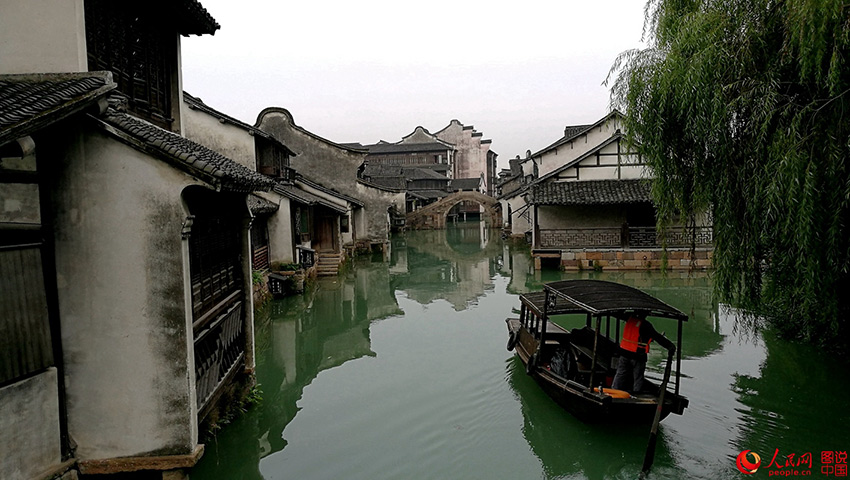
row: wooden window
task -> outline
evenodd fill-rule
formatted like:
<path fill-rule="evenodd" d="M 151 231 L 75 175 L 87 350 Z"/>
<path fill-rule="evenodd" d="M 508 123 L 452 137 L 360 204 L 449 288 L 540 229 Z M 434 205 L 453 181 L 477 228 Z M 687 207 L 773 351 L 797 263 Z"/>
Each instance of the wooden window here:
<path fill-rule="evenodd" d="M 241 289 L 242 283 L 242 269 L 240 261 L 241 248 L 240 244 L 241 234 L 239 223 L 221 218 L 209 217 L 200 217 L 195 219 L 190 238 L 190 268 L 192 283 L 192 296 L 193 312 L 195 320 L 217 308 L 225 300 Z"/>
<path fill-rule="evenodd" d="M 310 212 L 309 208 L 300 208 L 300 228 L 299 233 L 304 234 L 310 234 L 310 227 L 311 223 Z"/>
<path fill-rule="evenodd" d="M 255 219 L 251 228 L 252 258 L 252 266 L 254 270 L 266 270 L 270 267 L 269 260 L 269 237 L 267 225 L 267 219 L 263 216 Z"/>
<path fill-rule="evenodd" d="M 294 181 L 295 175 L 294 171 L 290 166 L 290 158 L 288 152 L 280 145 L 265 138 L 255 136 L 257 171 L 265 175 L 287 181 Z"/>
<path fill-rule="evenodd" d="M 161 28 L 150 12 L 144 11 L 139 7 L 131 7 L 121 2 L 106 0 L 85 0 L 86 42 L 89 71 L 105 70 L 111 71 L 120 92 L 127 96 L 129 110 L 141 117 L 166 129 L 172 130 L 172 105 L 173 83 L 176 71 L 177 37 L 176 31 Z"/>

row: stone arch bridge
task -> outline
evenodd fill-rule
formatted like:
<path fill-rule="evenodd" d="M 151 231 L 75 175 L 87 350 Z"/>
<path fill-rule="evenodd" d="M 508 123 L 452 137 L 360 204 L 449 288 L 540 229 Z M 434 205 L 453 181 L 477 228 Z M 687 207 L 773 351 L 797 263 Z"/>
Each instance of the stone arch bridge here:
<path fill-rule="evenodd" d="M 446 228 L 446 217 L 451 208 L 464 201 L 469 201 L 477 203 L 483 207 L 482 219 L 492 227 L 499 227 L 502 221 L 501 206 L 495 198 L 476 192 L 463 191 L 451 194 L 434 203 L 407 214 L 406 219 L 406 228 L 414 230 L 442 229 Z"/>

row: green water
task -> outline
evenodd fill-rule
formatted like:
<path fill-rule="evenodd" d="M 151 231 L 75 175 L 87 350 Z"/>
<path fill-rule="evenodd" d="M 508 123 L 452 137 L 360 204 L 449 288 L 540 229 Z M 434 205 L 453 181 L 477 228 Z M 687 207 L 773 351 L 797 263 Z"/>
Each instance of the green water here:
<path fill-rule="evenodd" d="M 393 239 L 390 262 L 362 259 L 337 279 L 321 279 L 316 288 L 304 295 L 276 301 L 256 315 L 257 373 L 264 400 L 208 442 L 205 455 L 191 473 L 191 479 L 635 479 L 640 469 L 648 435 L 647 427 L 592 426 L 581 423 L 554 404 L 524 372 L 521 364 L 505 347 L 507 336 L 504 320 L 518 304 L 517 294 L 540 289 L 545 282 L 568 278 L 590 277 L 622 282 L 641 288 L 691 315 L 684 329 L 682 392 L 692 401 L 683 416 L 670 415 L 662 424 L 651 478 L 766 478 L 780 469 L 766 467 L 777 448 L 784 466 L 783 455 L 813 453 L 812 477 L 821 477 L 821 451 L 850 451 L 850 381 L 847 363 L 804 346 L 787 343 L 769 334 L 750 336 L 736 328 L 735 313 L 712 302 L 710 278 L 703 274 L 533 272 L 528 249 L 505 245 L 497 235 L 472 223 L 445 231 L 411 232 Z M 761 454 L 763 466 L 755 475 L 744 476 L 735 467 L 735 458 L 744 449 Z M 648 373 L 659 372 L 660 357 L 650 357 Z M 655 327 L 674 334 L 675 325 Z"/>

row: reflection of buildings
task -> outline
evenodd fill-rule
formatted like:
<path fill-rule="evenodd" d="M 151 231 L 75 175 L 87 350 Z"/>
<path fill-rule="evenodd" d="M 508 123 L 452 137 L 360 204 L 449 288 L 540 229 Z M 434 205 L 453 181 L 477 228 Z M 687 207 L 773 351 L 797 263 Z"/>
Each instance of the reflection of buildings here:
<path fill-rule="evenodd" d="M 200 478 L 262 478 L 257 468 L 260 459 L 283 449 L 287 444 L 282 432 L 296 415 L 303 390 L 323 371 L 362 357 L 375 355 L 371 348 L 369 326 L 372 321 L 401 313 L 390 286 L 389 274 L 386 263 L 357 265 L 354 271 L 333 280 L 320 280 L 318 286 L 302 296 L 293 296 L 276 301 L 258 315 L 256 340 L 257 378 L 263 392 L 263 400 L 261 406 L 251 410 L 238 423 L 228 427 L 245 431 L 222 437 L 222 443 L 209 445 L 207 453 L 191 474 Z M 252 456 L 256 456 L 257 462 L 245 461 Z"/>
<path fill-rule="evenodd" d="M 226 478 L 260 480 L 260 461 L 266 475 L 276 463 L 304 453 L 305 444 L 298 444 L 298 430 L 323 427 L 296 415 L 301 408 L 316 410 L 313 403 L 320 396 L 306 386 L 320 387 L 319 374 L 340 364 L 357 371 L 356 359 L 372 368 L 388 360 L 379 341 L 385 333 L 369 329 L 372 321 L 402 314 L 396 300 L 399 294 L 422 304 L 442 298 L 459 310 L 487 294 L 489 300 L 480 306 L 489 309 L 493 285 L 504 285 L 504 279 L 493 280 L 497 274 L 512 277 L 509 294 L 541 289 L 542 283 L 581 275 L 598 277 L 639 286 L 692 316 L 686 327 L 683 392 L 693 400 L 685 417 L 668 419 L 663 425 L 654 470 L 662 477 L 679 478 L 683 475 L 664 475 L 684 464 L 680 458 L 695 459 L 694 465 L 703 465 L 724 457 L 725 450 L 713 458 L 703 452 L 682 452 L 683 447 L 670 438 L 679 438 L 684 430 L 697 437 L 707 430 L 699 424 L 713 413 L 698 403 L 716 394 L 718 371 L 713 354 L 724 340 L 717 324 L 716 308 L 710 303 L 710 283 L 705 276 L 692 277 L 646 273 L 570 273 L 533 271 L 528 248 L 504 248 L 497 234 L 489 237 L 476 226 L 460 231 L 416 231 L 393 240 L 389 264 L 363 262 L 334 282 L 321 282 L 318 289 L 273 303 L 270 310 L 257 315 L 257 377 L 264 393 L 261 405 L 227 428 L 227 433 L 207 445 L 207 452 L 191 478 Z M 522 438 L 515 439 L 539 458 L 546 478 L 576 477 L 597 478 L 623 477 L 623 472 L 638 472 L 646 444 L 646 427 L 635 431 L 615 426 L 608 429 L 584 425 L 566 414 L 527 377 L 517 361 L 512 359 L 503 375 L 501 364 L 495 364 L 494 384 L 506 379 L 521 408 Z M 502 314 L 492 320 L 500 324 L 514 302 L 491 305 Z M 393 317 L 381 326 L 400 328 L 404 320 Z M 486 343 L 505 353 L 500 329 L 497 341 Z M 657 370 L 658 360 L 653 356 L 650 370 Z M 340 393 L 345 395 L 347 386 L 335 385 Z M 373 347 L 380 358 L 361 360 L 374 354 Z M 390 363 L 392 368 L 405 368 L 401 363 Z M 729 384 L 728 373 L 719 380 Z M 432 328 L 419 322 L 416 328 Z M 712 356 L 712 362 L 703 362 L 705 356 Z M 451 358 L 440 351 L 439 358 Z M 504 295 L 498 290 L 492 297 Z"/>
<path fill-rule="evenodd" d="M 460 223 L 445 230 L 417 231 L 408 233 L 402 238 L 394 239 L 390 268 L 394 289 L 402 290 L 410 297 L 423 305 L 438 299 L 444 299 L 458 311 L 462 310 L 493 288 L 493 278 L 496 272 L 496 262 L 501 252 L 499 242 L 493 240 L 491 230 L 486 229 L 483 222 Z"/>

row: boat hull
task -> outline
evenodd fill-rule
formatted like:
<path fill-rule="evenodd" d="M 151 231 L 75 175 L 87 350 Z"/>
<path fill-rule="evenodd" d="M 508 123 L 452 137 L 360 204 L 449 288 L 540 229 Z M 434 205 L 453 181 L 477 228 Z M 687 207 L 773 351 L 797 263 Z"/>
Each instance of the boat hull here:
<path fill-rule="evenodd" d="M 534 336 L 517 322 L 512 323 L 509 318 L 508 323 L 509 335 L 515 336 L 514 348 L 526 372 L 533 378 L 545 393 L 559 405 L 577 418 L 587 423 L 652 424 L 658 404 L 656 397 L 651 395 L 639 395 L 624 400 L 591 391 L 588 387 L 574 380 L 562 377 L 549 370 L 545 364 L 528 366 L 529 360 L 534 352 L 538 352 L 538 343 Z M 668 391 L 661 412 L 661 419 L 665 418 L 671 413 L 681 414 L 687 406 L 688 400 L 684 397 L 676 395 Z"/>

